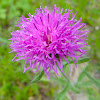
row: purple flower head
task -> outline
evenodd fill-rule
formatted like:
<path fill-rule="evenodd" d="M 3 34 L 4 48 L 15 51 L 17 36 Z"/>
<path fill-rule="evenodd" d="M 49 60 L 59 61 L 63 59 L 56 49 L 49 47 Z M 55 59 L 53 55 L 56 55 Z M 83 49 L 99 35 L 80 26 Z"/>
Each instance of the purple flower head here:
<path fill-rule="evenodd" d="M 88 32 L 89 31 L 84 31 L 85 23 L 81 23 L 81 17 L 78 21 L 74 19 L 76 14 L 74 15 L 71 10 L 65 10 L 63 14 L 62 15 L 63 9 L 60 11 L 59 7 L 57 10 L 56 6 L 54 6 L 54 10 L 50 12 L 47 8 L 44 8 L 36 9 L 35 13 L 33 14 L 34 15 L 28 14 L 29 18 L 25 18 L 24 16 L 21 17 L 20 22 L 16 26 L 20 28 L 19 30 L 16 30 L 11 33 L 12 37 L 10 40 L 11 40 L 11 44 L 10 46 L 12 50 L 12 52 L 16 52 L 16 55 L 13 60 L 17 61 L 23 59 L 25 60 L 24 72 L 30 68 L 31 69 L 36 68 L 37 66 L 37 70 L 33 72 L 36 72 L 42 67 L 47 76 L 48 77 L 49 77 L 49 73 L 51 69 L 53 69 L 55 73 L 59 76 L 57 72 L 57 66 L 60 68 L 63 73 L 63 64 L 62 60 L 65 60 L 69 65 L 70 70 L 71 68 L 69 62 L 67 58 L 69 57 L 72 59 L 76 66 L 77 67 L 78 62 L 78 58 L 87 52 L 82 48 L 85 47 L 88 45 L 86 41 L 86 35 Z M 30 64 L 27 68 L 26 65 L 28 63 Z M 72 15 L 72 17 L 69 16 Z M 76 60 L 73 59 L 75 58 Z"/>

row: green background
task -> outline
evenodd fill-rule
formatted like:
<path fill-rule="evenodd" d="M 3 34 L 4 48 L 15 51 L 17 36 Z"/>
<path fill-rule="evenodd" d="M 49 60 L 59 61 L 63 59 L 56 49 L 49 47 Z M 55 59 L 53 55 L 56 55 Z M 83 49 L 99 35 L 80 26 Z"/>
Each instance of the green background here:
<path fill-rule="evenodd" d="M 99 100 L 100 98 L 100 47 L 100 0 L 0 0 L 0 100 L 56 100 L 71 100 L 66 94 L 72 91 L 72 93 L 79 94 L 81 93 L 87 96 L 88 100 Z M 9 48 L 9 43 L 8 39 L 11 38 L 11 32 L 15 30 L 15 29 L 14 25 L 17 24 L 17 19 L 18 21 L 23 14 L 26 18 L 28 13 L 34 14 L 35 10 L 41 6 L 43 7 L 47 6 L 49 10 L 53 9 L 55 3 L 57 7 L 59 7 L 64 9 L 68 9 L 70 8 L 74 13 L 77 12 L 76 19 L 80 20 L 78 19 L 82 16 L 82 22 L 86 23 L 87 24 L 87 28 L 86 29 L 90 31 L 88 35 L 88 40 L 89 44 L 87 56 L 92 58 L 91 59 L 88 63 L 88 67 L 85 68 L 87 69 L 82 69 L 82 72 L 79 77 L 77 84 L 70 88 L 66 87 L 66 81 L 60 78 L 51 78 L 48 80 L 45 75 L 39 82 L 33 84 L 33 83 L 29 84 L 32 79 L 40 73 L 33 74 L 31 71 L 26 71 L 23 75 L 24 61 L 24 60 L 16 62 L 12 61 L 13 57 L 14 57 L 14 53 L 7 53 L 11 51 Z M 65 68 L 65 70 L 69 70 L 67 69 Z"/>

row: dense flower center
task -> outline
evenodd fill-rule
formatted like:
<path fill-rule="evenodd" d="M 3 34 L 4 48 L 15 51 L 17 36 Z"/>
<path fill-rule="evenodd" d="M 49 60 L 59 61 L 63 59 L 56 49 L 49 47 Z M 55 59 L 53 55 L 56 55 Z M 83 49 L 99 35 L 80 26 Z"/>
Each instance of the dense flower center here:
<path fill-rule="evenodd" d="M 47 27 L 47 32 L 42 32 L 43 40 L 46 44 L 45 44 L 47 48 L 51 42 L 51 37 L 50 28 L 48 29 Z"/>

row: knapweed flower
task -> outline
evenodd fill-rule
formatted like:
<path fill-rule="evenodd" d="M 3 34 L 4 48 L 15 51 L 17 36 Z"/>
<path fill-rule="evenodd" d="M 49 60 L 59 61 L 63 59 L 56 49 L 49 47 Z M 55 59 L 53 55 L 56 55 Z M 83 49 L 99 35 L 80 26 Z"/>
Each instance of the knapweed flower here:
<path fill-rule="evenodd" d="M 69 65 L 69 67 L 71 70 L 70 65 L 68 59 L 69 56 L 72 59 L 76 66 L 77 66 L 78 62 L 78 58 L 87 52 L 83 48 L 87 46 L 86 37 L 88 36 L 86 35 L 88 31 L 85 31 L 84 28 L 86 26 L 85 23 L 81 23 L 81 18 L 77 21 L 75 18 L 76 14 L 74 15 L 71 10 L 65 10 L 64 12 L 62 8 L 60 12 L 60 8 L 57 9 L 56 5 L 55 7 L 54 5 L 54 10 L 50 12 L 47 8 L 48 7 L 44 8 L 36 9 L 35 13 L 33 15 L 29 14 L 28 13 L 29 18 L 25 18 L 23 15 L 20 20 L 16 26 L 19 27 L 19 30 L 16 30 L 11 33 L 12 37 L 10 40 L 11 40 L 11 44 L 10 46 L 12 50 L 12 52 L 16 52 L 16 56 L 14 58 L 15 62 L 16 61 L 23 59 L 25 60 L 24 72 L 30 68 L 31 69 L 34 71 L 33 68 L 37 67 L 37 70 L 34 72 L 36 72 L 42 67 L 47 76 L 48 77 L 49 77 L 49 73 L 52 68 L 57 75 L 58 75 L 57 70 L 57 65 L 64 74 L 63 68 L 63 64 L 62 60 L 65 60 Z M 27 68 L 26 65 L 28 63 L 30 64 Z M 76 60 L 73 59 L 75 58 Z"/>

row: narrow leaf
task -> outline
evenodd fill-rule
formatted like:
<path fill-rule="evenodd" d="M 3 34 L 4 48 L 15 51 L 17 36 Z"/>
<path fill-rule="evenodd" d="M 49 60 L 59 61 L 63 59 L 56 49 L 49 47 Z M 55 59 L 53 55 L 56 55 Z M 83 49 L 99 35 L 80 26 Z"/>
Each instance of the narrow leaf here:
<path fill-rule="evenodd" d="M 90 75 L 85 71 L 84 72 L 89 79 L 98 87 L 100 88 L 100 83 Z"/>
<path fill-rule="evenodd" d="M 81 73 L 78 79 L 78 82 L 82 81 L 85 76 L 84 70 L 85 71 L 87 71 L 89 67 L 88 66 L 86 67 L 85 68 Z"/>
<path fill-rule="evenodd" d="M 92 58 L 87 57 L 85 58 L 79 59 L 78 61 L 79 65 L 81 63 L 87 62 Z"/>
<path fill-rule="evenodd" d="M 92 58 L 87 57 L 86 58 L 82 58 L 78 60 L 78 64 L 86 62 L 90 60 Z M 74 63 L 72 60 L 69 60 L 70 65 L 71 64 L 75 64 Z M 66 64 L 64 60 L 63 64 L 64 66 L 68 65 L 67 61 Z M 76 60 L 75 59 L 75 61 L 76 61 Z"/>
<path fill-rule="evenodd" d="M 34 83 L 40 80 L 44 74 L 44 70 L 41 70 L 43 71 L 30 82 L 33 83 Z"/>

